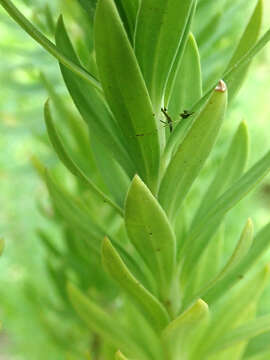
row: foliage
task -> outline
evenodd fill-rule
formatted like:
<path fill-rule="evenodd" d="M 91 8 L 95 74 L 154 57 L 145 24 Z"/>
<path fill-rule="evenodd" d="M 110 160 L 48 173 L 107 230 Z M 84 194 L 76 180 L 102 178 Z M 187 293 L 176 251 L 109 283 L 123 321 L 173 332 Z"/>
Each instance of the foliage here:
<path fill-rule="evenodd" d="M 223 153 L 221 166 L 208 169 L 212 177 L 204 193 L 202 170 L 213 155 L 211 151 L 216 141 L 226 113 L 228 97 L 230 105 L 244 79 L 249 62 L 269 39 L 268 31 L 257 43 L 262 19 L 262 1 L 252 1 L 248 7 L 241 0 L 238 6 L 245 8 L 249 22 L 228 28 L 225 21 L 236 11 L 234 1 L 200 1 L 196 10 L 196 1 L 146 1 L 141 5 L 131 1 L 98 0 L 94 21 L 87 1 L 79 1 L 82 8 L 80 17 L 83 42 L 75 40 L 60 16 L 55 28 L 56 45 L 46 38 L 7 0 L 0 0 L 1 4 L 23 28 L 60 61 L 60 67 L 66 86 L 80 115 L 58 95 L 50 81 L 43 76 L 51 101 L 46 103 L 44 112 L 48 135 L 56 153 L 69 172 L 47 171 L 36 158 L 32 160 L 46 184 L 52 203 L 52 213 L 41 207 L 43 213 L 62 228 L 62 246 L 43 229 L 39 233 L 47 253 L 47 270 L 56 291 L 53 297 L 43 293 L 41 302 L 38 288 L 26 288 L 34 308 L 45 307 L 51 315 L 39 317 L 66 358 L 126 359 L 226 359 L 253 359 L 247 350 L 249 339 L 269 330 L 269 316 L 256 317 L 256 307 L 269 278 L 269 266 L 260 266 L 260 260 L 269 246 L 269 224 L 253 237 L 252 220 L 247 221 L 237 245 L 227 260 L 222 255 L 227 214 L 270 170 L 269 152 L 247 171 L 248 133 L 246 124 L 241 122 L 228 148 Z M 237 40 L 223 47 L 224 34 Z M 89 32 L 93 27 L 94 47 L 88 44 Z M 208 24 L 203 23 L 205 11 L 210 15 Z M 201 189 L 199 200 L 194 200 L 197 188 Z M 214 37 L 209 35 L 214 27 Z M 219 81 L 221 75 L 227 82 Z M 267 355 L 267 347 L 261 351 Z"/>

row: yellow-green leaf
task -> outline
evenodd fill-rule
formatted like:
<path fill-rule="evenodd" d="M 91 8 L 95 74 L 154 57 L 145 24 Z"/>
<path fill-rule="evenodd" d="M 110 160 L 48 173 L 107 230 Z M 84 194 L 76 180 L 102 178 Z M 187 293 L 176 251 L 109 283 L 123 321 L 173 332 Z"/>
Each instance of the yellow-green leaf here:
<path fill-rule="evenodd" d="M 121 287 L 133 300 L 141 309 L 149 320 L 155 330 L 160 331 L 166 326 L 169 320 L 168 314 L 165 309 L 159 301 L 146 289 L 139 282 L 132 274 L 127 267 L 111 243 L 108 238 L 105 238 L 103 243 L 102 250 L 102 258 L 103 264 L 105 268 L 112 277 Z"/>
<path fill-rule="evenodd" d="M 161 183 L 159 194 L 159 199 L 161 204 L 166 211 L 170 219 L 174 219 L 176 214 L 183 202 L 189 191 L 191 186 L 199 173 L 208 156 L 214 144 L 224 117 L 227 101 L 227 96 L 226 85 L 221 81 L 220 83 L 205 106 L 199 114 L 194 114 L 195 118 L 192 127 L 178 148 L 167 168 Z"/>

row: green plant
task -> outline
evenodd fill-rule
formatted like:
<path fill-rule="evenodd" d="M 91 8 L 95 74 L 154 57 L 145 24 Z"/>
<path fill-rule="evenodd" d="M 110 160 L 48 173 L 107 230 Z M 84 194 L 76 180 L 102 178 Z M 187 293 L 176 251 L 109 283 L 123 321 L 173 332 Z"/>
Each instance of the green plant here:
<path fill-rule="evenodd" d="M 269 348 L 251 356 L 246 349 L 251 338 L 270 330 L 269 316 L 256 317 L 256 307 L 269 277 L 269 266 L 261 267 L 259 261 L 269 246 L 269 224 L 254 237 L 251 219 L 247 221 L 236 247 L 226 262 L 223 258 L 222 252 L 225 216 L 270 170 L 270 152 L 247 171 L 248 137 L 246 123 L 240 124 L 217 172 L 212 168 L 212 180 L 199 202 L 192 197 L 200 173 L 216 141 L 227 107 L 227 96 L 232 101 L 244 79 L 250 61 L 270 38 L 269 31 L 257 42 L 262 18 L 262 1 L 253 2 L 252 15 L 239 39 L 238 46 L 230 50 L 220 69 L 211 62 L 203 50 L 210 42 L 209 29 L 217 23 L 217 15 L 212 1 L 200 1 L 196 16 L 206 10 L 212 14 L 210 23 L 199 26 L 200 51 L 191 32 L 197 1 L 125 1 L 99 0 L 95 11 L 94 30 L 94 47 L 81 51 L 81 61 L 76 53 L 61 16 L 56 27 L 56 46 L 25 19 L 9 0 L 0 0 L 1 4 L 19 24 L 60 62 L 61 71 L 70 94 L 86 125 L 64 104 L 44 77 L 57 117 L 63 117 L 67 122 L 64 128 L 56 127 L 49 101 L 45 106 L 45 119 L 49 138 L 60 160 L 75 178 L 66 176 L 72 183 L 66 182 L 62 175 L 48 173 L 36 159 L 35 164 L 46 182 L 52 201 L 55 220 L 64 226 L 64 251 L 59 250 L 45 232 L 39 233 L 49 253 L 48 270 L 59 293 L 57 298 L 63 313 L 61 319 L 76 325 L 79 321 L 71 309 L 71 304 L 89 328 L 89 333 L 77 346 L 71 347 L 56 333 L 47 321 L 47 326 L 63 347 L 67 347 L 69 359 L 83 357 L 83 351 L 88 349 L 88 337 L 92 340 L 91 355 L 98 359 L 188 359 L 256 359 L 269 357 Z M 91 1 L 79 1 L 89 17 L 89 29 L 92 29 Z M 202 77 L 200 53 L 204 54 L 209 69 L 206 78 Z M 82 324 L 72 334 L 77 339 L 83 336 Z M 228 1 L 225 6 L 232 11 L 234 2 Z M 58 308 L 53 304 L 47 304 L 57 314 Z M 91 147 L 88 147 L 88 130 Z"/>

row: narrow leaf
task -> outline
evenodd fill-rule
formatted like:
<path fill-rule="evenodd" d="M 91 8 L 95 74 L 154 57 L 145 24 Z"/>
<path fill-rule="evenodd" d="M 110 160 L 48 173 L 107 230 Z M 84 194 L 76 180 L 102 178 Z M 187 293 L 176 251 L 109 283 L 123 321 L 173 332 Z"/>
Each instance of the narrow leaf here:
<path fill-rule="evenodd" d="M 226 108 L 227 96 L 226 86 L 222 81 L 213 93 L 208 102 L 202 110 L 196 117 L 190 130 L 185 138 L 178 148 L 170 163 L 162 180 L 159 193 L 159 199 L 161 204 L 166 211 L 170 219 L 174 218 L 178 210 L 182 204 L 199 172 L 206 160 L 214 144 L 221 126 Z"/>
<path fill-rule="evenodd" d="M 180 1 L 174 0 L 142 0 L 137 20 L 135 38 L 135 51 L 152 100 L 156 110 L 160 107 L 162 98 L 168 78 L 168 73 L 172 66 L 179 47 L 182 40 L 192 7 L 195 0 L 184 0 Z"/>
<path fill-rule="evenodd" d="M 194 218 L 191 228 L 195 226 L 203 215 L 207 213 L 218 197 L 223 191 L 236 180 L 241 176 L 245 169 L 247 162 L 248 158 L 249 144 L 248 131 L 246 123 L 242 122 L 239 126 L 237 130 L 231 143 L 227 153 L 219 166 L 217 171 L 213 180 L 209 186 L 203 198 Z"/>
<path fill-rule="evenodd" d="M 183 271 L 185 274 L 190 276 L 194 268 L 194 265 L 204 251 L 208 243 L 205 239 L 209 241 L 223 219 L 226 213 L 233 207 L 247 194 L 255 187 L 270 170 L 270 152 L 269 152 L 259 161 L 238 180 L 222 195 L 217 199 L 211 210 L 204 215 L 198 224 L 191 233 L 182 252 L 182 254 L 184 261 L 184 266 Z"/>
<path fill-rule="evenodd" d="M 216 344 L 206 353 L 210 355 L 226 348 L 233 346 L 238 343 L 247 340 L 264 333 L 270 331 L 270 315 L 264 315 L 266 316 L 259 317 L 238 328 L 234 329 L 227 335 L 218 340 Z"/>
<path fill-rule="evenodd" d="M 102 248 L 102 259 L 104 266 L 108 272 L 121 287 L 133 300 L 141 309 L 149 320 L 152 325 L 158 332 L 162 330 L 167 324 L 169 319 L 167 313 L 165 309 L 152 294 L 145 289 L 131 273 L 126 266 L 114 248 L 109 240 L 105 238 Z"/>
<path fill-rule="evenodd" d="M 180 315 L 167 326 L 163 332 L 162 335 L 166 350 L 169 354 L 169 358 L 174 358 L 176 359 L 185 358 L 188 352 L 192 342 L 192 334 L 208 319 L 209 313 L 208 307 L 206 303 L 200 299 L 198 301 L 183 313 Z"/>
<path fill-rule="evenodd" d="M 115 356 L 115 360 L 128 360 L 120 351 L 120 350 L 116 352 Z"/>
<path fill-rule="evenodd" d="M 87 324 L 89 328 L 97 333 L 104 339 L 116 347 L 128 352 L 135 350 L 137 353 L 137 350 L 126 335 L 125 329 L 118 323 L 116 321 L 112 316 L 108 314 L 98 305 L 92 301 L 82 294 L 80 290 L 73 285 L 69 283 L 67 287 L 68 294 L 71 302 L 74 308 L 83 321 Z"/>
<path fill-rule="evenodd" d="M 121 215 L 123 215 L 122 209 L 117 205 L 100 190 L 84 173 L 74 162 L 69 155 L 65 149 L 63 144 L 54 126 L 52 119 L 48 101 L 47 101 L 45 105 L 44 112 L 45 120 L 48 133 L 51 142 L 59 158 L 70 172 L 77 177 L 91 189 L 92 192 L 98 196 L 102 202 L 106 202 L 109 205 Z"/>
<path fill-rule="evenodd" d="M 260 31 L 262 26 L 263 14 L 263 0 L 258 0 L 257 5 L 247 26 L 243 34 L 228 66 L 229 69 L 234 66 L 250 49 L 257 41 L 259 37 Z M 246 75 L 248 68 L 249 64 L 248 64 L 240 70 L 235 73 L 228 83 L 229 95 L 229 101 L 234 98 L 242 85 Z"/>
<path fill-rule="evenodd" d="M 197 2 L 195 1 L 194 0 L 191 10 L 189 14 L 189 16 L 181 42 L 178 48 L 177 53 L 172 66 L 168 79 L 166 86 L 166 89 L 164 97 L 164 103 L 166 107 L 168 107 L 168 103 L 172 94 L 172 90 L 174 86 L 174 81 L 175 83 L 177 73 L 179 72 L 179 68 L 181 65 L 183 56 L 184 56 L 186 46 L 187 42 L 190 32 L 192 22 L 196 9 Z"/>
<path fill-rule="evenodd" d="M 227 262 L 221 271 L 217 275 L 216 277 L 209 282 L 209 281 L 201 288 L 196 292 L 195 296 L 190 287 L 191 281 L 189 281 L 185 289 L 186 296 L 184 298 L 183 302 L 183 306 L 192 302 L 191 299 L 195 299 L 199 297 L 208 290 L 215 286 L 215 284 L 219 281 L 243 259 L 248 252 L 253 242 L 253 224 L 249 218 L 243 230 L 238 243 L 232 255 Z M 200 277 L 200 273 L 201 263 L 197 269 L 197 273 L 193 277 L 193 281 L 196 281 L 196 277 Z M 205 257 L 207 253 L 202 256 Z"/>
<path fill-rule="evenodd" d="M 191 109 L 194 104 L 201 98 L 202 94 L 202 87 L 201 68 L 199 51 L 194 36 L 190 33 L 188 37 L 187 42 L 181 63 L 175 77 L 175 80 L 171 92 L 170 100 L 167 105 L 168 109 L 168 112 L 172 118 L 172 119 L 176 119 L 185 110 Z"/>
<path fill-rule="evenodd" d="M 170 298 L 170 294 L 175 267 L 176 245 L 175 237 L 166 215 L 164 211 L 150 191 L 137 175 L 135 176 L 129 189 L 126 201 L 125 212 L 125 222 L 130 241 L 131 241 L 151 270 L 156 280 L 161 293 L 161 299 L 165 304 Z"/>
<path fill-rule="evenodd" d="M 245 257 L 235 266 L 219 281 L 212 287 L 208 291 L 208 288 L 202 295 L 203 299 L 212 305 L 216 301 L 235 284 L 242 279 L 246 272 L 254 266 L 258 262 L 268 249 L 270 245 L 270 223 L 261 230 L 255 238 L 252 246 Z"/>
<path fill-rule="evenodd" d="M 253 242 L 253 224 L 251 220 L 252 219 L 248 219 L 247 223 L 244 228 L 238 243 L 232 255 L 219 275 L 217 281 L 224 276 L 238 264 L 245 257 L 249 250 Z"/>
<path fill-rule="evenodd" d="M 270 30 L 268 30 L 248 52 L 239 59 L 239 61 L 231 67 L 224 72 L 223 78 L 226 83 L 230 83 L 237 72 L 243 68 L 263 49 L 267 44 L 270 40 Z M 213 84 L 197 102 L 192 106 L 191 112 L 198 112 L 206 103 L 211 95 L 212 92 L 216 86 L 217 79 Z M 174 131 L 170 137 L 168 142 L 166 146 L 166 151 L 171 149 L 171 145 L 175 143 L 175 138 L 178 134 Z M 179 126 L 184 122 L 180 121 Z"/>
<path fill-rule="evenodd" d="M 115 2 L 122 19 L 131 44 L 133 44 L 134 38 L 134 34 L 136 23 L 137 14 L 139 6 L 139 1 L 137 0 L 116 0 Z"/>
<path fill-rule="evenodd" d="M 104 90 L 105 96 L 116 119 L 126 138 L 128 151 L 135 164 L 138 173 L 146 184 L 150 187 L 152 191 L 156 191 L 159 167 L 160 146 L 159 141 L 160 132 L 153 130 L 157 129 L 157 124 L 148 93 L 133 50 L 129 41 L 113 0 L 99 0 L 97 7 L 95 21 L 95 34 L 96 56 L 101 82 Z M 151 136 L 144 136 L 148 132 L 152 132 Z"/>
<path fill-rule="evenodd" d="M 200 353 L 205 354 L 220 341 L 222 337 L 227 336 L 235 330 L 232 330 L 240 326 L 244 323 L 253 319 L 255 314 L 255 307 L 265 288 L 269 280 L 269 266 L 267 266 L 258 271 L 247 279 L 239 283 L 237 288 L 233 289 L 229 294 L 224 288 L 222 303 L 220 301 L 215 308 L 212 303 L 211 305 L 213 310 L 211 320 L 206 331 L 200 341 Z"/>
<path fill-rule="evenodd" d="M 72 226 L 85 238 L 89 241 L 89 243 L 93 249 L 98 252 L 100 241 L 104 236 L 105 234 L 96 222 L 90 217 L 89 211 L 85 205 L 81 200 L 70 194 L 66 191 L 58 184 L 54 181 L 47 171 L 45 171 L 44 176 L 48 190 L 54 206 L 56 210 L 56 214 L 60 214 L 61 218 L 63 218 L 66 222 Z"/>
<path fill-rule="evenodd" d="M 60 52 L 52 42 L 47 38 L 30 22 L 26 18 L 13 4 L 10 0 L 0 0 L 0 3 L 14 20 L 35 40 L 46 50 L 52 55 L 61 63 L 81 78 L 85 80 L 95 88 L 100 91 L 101 87 L 99 83 L 95 77 L 94 77 L 83 68 L 74 63 L 68 58 Z"/>
<path fill-rule="evenodd" d="M 123 136 L 120 129 L 105 103 L 104 99 L 99 92 L 94 89 L 87 83 L 80 79 L 65 67 L 61 65 L 61 70 L 67 87 L 74 102 L 78 110 L 88 126 L 90 131 L 90 138 L 95 136 L 96 140 L 102 143 L 106 148 L 108 153 L 112 155 L 126 171 L 129 176 L 134 176 L 135 170 L 131 160 L 126 151 L 126 140 Z M 57 24 L 56 35 L 56 43 L 58 48 L 72 59 L 77 64 L 81 64 L 76 54 L 66 31 L 62 17 L 60 17 Z"/>

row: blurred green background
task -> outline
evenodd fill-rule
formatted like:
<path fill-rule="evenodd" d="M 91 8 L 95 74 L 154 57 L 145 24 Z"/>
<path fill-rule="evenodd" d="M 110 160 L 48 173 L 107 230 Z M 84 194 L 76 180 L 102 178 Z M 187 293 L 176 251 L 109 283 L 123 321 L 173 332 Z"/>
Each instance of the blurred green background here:
<path fill-rule="evenodd" d="M 64 93 L 64 88 L 60 76 L 57 63 L 37 45 L 0 9 L 0 127 L 1 131 L 0 144 L 0 233 L 6 240 L 5 252 L 0 261 L 0 287 L 1 291 L 0 312 L 3 327 L 0 337 L 0 360 L 39 359 L 62 359 L 52 335 L 44 330 L 43 321 L 48 316 L 46 308 L 40 307 L 33 309 L 31 289 L 39 288 L 40 303 L 42 304 L 42 294 L 53 296 L 54 290 L 51 285 L 44 264 L 45 253 L 37 234 L 39 228 L 46 227 L 56 241 L 60 234 L 56 226 L 46 220 L 40 213 L 40 207 L 46 207 L 48 201 L 46 189 L 33 167 L 30 157 L 35 156 L 48 166 L 54 165 L 58 162 L 48 143 L 43 120 L 43 105 L 47 97 L 46 91 L 40 75 L 41 70 L 54 83 L 59 93 Z M 254 59 L 247 80 L 228 114 L 218 146 L 216 160 L 218 162 L 225 141 L 237 127 L 239 121 L 245 119 L 249 127 L 251 142 L 250 165 L 269 149 L 270 127 L 270 45 Z M 248 216 L 253 218 L 256 230 L 270 220 L 270 178 L 265 180 L 250 196 L 237 207 L 230 216 L 231 223 L 230 234 L 238 234 Z M 57 0 L 53 4 L 35 0 L 31 1 L 18 1 L 25 14 L 50 36 L 53 29 L 47 10 L 48 3 L 52 14 L 64 13 L 67 19 L 71 13 L 68 2 Z M 265 1 L 265 14 L 264 31 L 269 27 L 270 3 Z M 76 23 L 70 23 L 74 36 L 80 36 Z M 267 307 L 267 292 L 262 307 Z"/>

